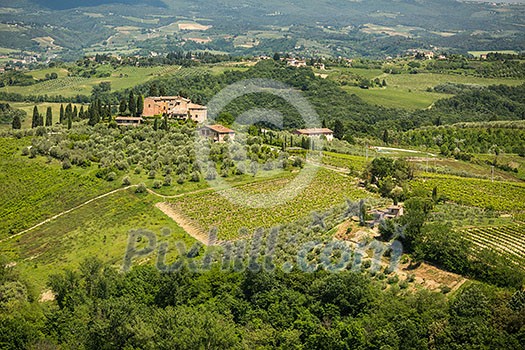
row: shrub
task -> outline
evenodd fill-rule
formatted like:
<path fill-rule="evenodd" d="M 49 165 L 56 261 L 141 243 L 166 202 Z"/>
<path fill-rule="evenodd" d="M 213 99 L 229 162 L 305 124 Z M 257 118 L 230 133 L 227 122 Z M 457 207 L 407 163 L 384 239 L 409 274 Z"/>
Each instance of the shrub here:
<path fill-rule="evenodd" d="M 410 282 L 414 282 L 415 280 L 415 275 L 413 274 L 409 274 L 407 277 L 407 281 Z"/>
<path fill-rule="evenodd" d="M 130 178 L 127 176 L 125 176 L 122 180 L 122 185 L 125 186 L 129 186 L 131 183 Z"/>
<path fill-rule="evenodd" d="M 196 171 L 194 171 L 191 175 L 191 181 L 194 182 L 199 182 L 200 180 L 200 173 Z"/>
<path fill-rule="evenodd" d="M 207 173 L 206 176 L 206 180 L 212 180 L 216 179 L 217 175 L 217 173 L 216 169 L 212 168 L 209 168 Z"/>
<path fill-rule="evenodd" d="M 155 180 L 153 183 L 153 188 L 158 189 L 162 187 L 162 182 L 158 180 Z"/>
<path fill-rule="evenodd" d="M 72 165 L 71 164 L 69 160 L 70 159 L 64 159 L 62 162 L 62 169 L 67 170 L 65 169 L 70 169 Z"/>
<path fill-rule="evenodd" d="M 144 183 L 140 183 L 137 187 L 135 191 L 137 193 L 145 193 L 147 191 L 147 187 L 146 186 Z"/>
<path fill-rule="evenodd" d="M 105 179 L 108 181 L 113 181 L 117 178 L 117 174 L 114 172 L 110 172 L 106 175 Z"/>
<path fill-rule="evenodd" d="M 148 175 L 148 178 L 153 179 L 155 178 L 156 174 L 155 170 L 151 170 Z"/>
<path fill-rule="evenodd" d="M 445 285 L 444 285 L 440 287 L 441 292 L 444 294 L 446 294 L 450 292 L 451 290 L 451 288 Z"/>
<path fill-rule="evenodd" d="M 394 284 L 399 282 L 399 277 L 397 275 L 393 275 L 395 276 L 392 276 L 387 279 L 387 283 L 390 284 Z"/>
<path fill-rule="evenodd" d="M 167 174 L 164 178 L 164 182 L 163 185 L 166 186 L 171 186 L 172 182 L 172 178 L 168 175 Z"/>

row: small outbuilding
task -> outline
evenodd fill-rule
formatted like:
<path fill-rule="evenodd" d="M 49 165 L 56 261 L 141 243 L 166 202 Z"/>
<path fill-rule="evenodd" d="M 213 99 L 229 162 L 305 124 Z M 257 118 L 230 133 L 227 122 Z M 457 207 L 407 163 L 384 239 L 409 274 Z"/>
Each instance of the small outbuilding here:
<path fill-rule="evenodd" d="M 324 136 L 328 142 L 333 141 L 333 131 L 327 128 L 308 128 L 306 129 L 299 129 L 295 131 L 295 134 L 305 136 L 312 138 L 320 138 L 318 137 Z"/>
<path fill-rule="evenodd" d="M 232 141 L 235 137 L 235 131 L 224 126 L 219 124 L 213 125 L 206 125 L 198 129 L 200 136 L 209 138 L 216 142 L 224 142 L 227 135 Z"/>
<path fill-rule="evenodd" d="M 118 116 L 115 118 L 115 122 L 116 122 L 118 126 L 137 126 L 143 123 L 143 121 L 142 117 L 119 116 Z"/>

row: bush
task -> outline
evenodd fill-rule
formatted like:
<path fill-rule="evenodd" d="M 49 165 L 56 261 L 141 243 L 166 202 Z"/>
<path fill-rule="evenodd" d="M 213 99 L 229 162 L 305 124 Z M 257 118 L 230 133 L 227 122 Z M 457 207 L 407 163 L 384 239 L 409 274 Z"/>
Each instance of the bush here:
<path fill-rule="evenodd" d="M 156 174 L 155 170 L 151 170 L 148 175 L 148 178 L 153 179 L 155 178 Z"/>
<path fill-rule="evenodd" d="M 167 174 L 164 178 L 164 182 L 163 185 L 166 186 L 171 186 L 172 182 L 172 178 L 168 175 Z"/>
<path fill-rule="evenodd" d="M 134 173 L 137 174 L 141 174 L 142 170 L 142 169 L 141 167 L 137 167 L 134 169 Z"/>
<path fill-rule="evenodd" d="M 191 181 L 194 182 L 199 182 L 200 180 L 200 173 L 196 171 L 191 174 Z"/>
<path fill-rule="evenodd" d="M 147 192 L 147 188 L 145 184 L 144 183 L 140 183 L 137 187 L 135 191 L 137 193 L 143 193 Z"/>
<path fill-rule="evenodd" d="M 162 187 L 162 182 L 158 180 L 155 180 L 153 183 L 153 188 L 158 189 Z"/>
<path fill-rule="evenodd" d="M 122 185 L 125 186 L 129 186 L 131 183 L 130 178 L 127 176 L 125 176 L 122 180 Z"/>
<path fill-rule="evenodd" d="M 451 288 L 445 285 L 444 285 L 440 287 L 441 292 L 444 294 L 446 294 L 450 292 L 451 290 Z"/>
<path fill-rule="evenodd" d="M 409 285 L 407 280 L 403 280 L 403 281 L 399 283 L 399 287 L 402 289 L 404 289 L 408 288 Z"/>
<path fill-rule="evenodd" d="M 69 160 L 70 159 L 64 159 L 62 162 L 62 169 L 67 170 L 65 169 L 70 169 L 72 165 L 71 164 Z"/>
<path fill-rule="evenodd" d="M 389 284 L 393 284 L 398 283 L 399 279 L 400 278 L 396 275 L 392 276 L 387 279 L 387 283 Z"/>
<path fill-rule="evenodd" d="M 108 173 L 105 179 L 108 181 L 113 181 L 117 178 L 117 174 L 115 172 L 112 172 Z"/>

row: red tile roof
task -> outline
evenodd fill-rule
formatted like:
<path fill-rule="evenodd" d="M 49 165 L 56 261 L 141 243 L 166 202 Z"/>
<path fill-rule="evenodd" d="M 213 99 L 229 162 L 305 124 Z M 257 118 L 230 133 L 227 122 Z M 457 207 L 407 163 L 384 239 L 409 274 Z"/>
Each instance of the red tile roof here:
<path fill-rule="evenodd" d="M 299 129 L 298 128 L 297 133 L 305 135 L 309 135 L 328 134 L 333 134 L 333 131 L 327 128 L 310 128 L 306 129 Z"/>
<path fill-rule="evenodd" d="M 215 125 L 205 125 L 204 128 L 207 128 L 221 134 L 230 133 L 235 133 L 235 131 L 224 126 L 217 124 Z"/>
<path fill-rule="evenodd" d="M 141 121 L 143 120 L 142 117 L 134 117 L 122 116 L 118 116 L 114 118 L 116 121 L 119 120 L 126 121 L 124 120 L 133 121 Z"/>

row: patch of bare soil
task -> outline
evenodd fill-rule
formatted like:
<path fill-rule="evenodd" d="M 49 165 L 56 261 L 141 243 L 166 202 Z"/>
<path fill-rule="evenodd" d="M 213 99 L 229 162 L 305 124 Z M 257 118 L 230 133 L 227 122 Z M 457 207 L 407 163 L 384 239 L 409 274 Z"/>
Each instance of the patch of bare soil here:
<path fill-rule="evenodd" d="M 213 245 L 217 242 L 210 242 L 209 235 L 204 231 L 200 228 L 196 226 L 193 222 L 181 213 L 168 203 L 164 202 L 158 202 L 155 206 L 172 219 L 191 236 L 205 245 Z"/>
<path fill-rule="evenodd" d="M 40 296 L 39 302 L 46 302 L 55 300 L 55 296 L 53 292 L 50 290 L 46 290 L 48 291 L 43 292 Z"/>

